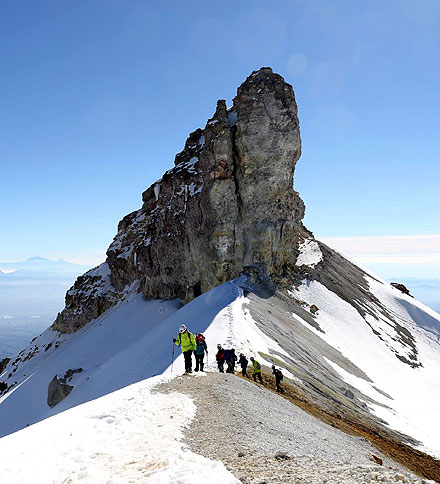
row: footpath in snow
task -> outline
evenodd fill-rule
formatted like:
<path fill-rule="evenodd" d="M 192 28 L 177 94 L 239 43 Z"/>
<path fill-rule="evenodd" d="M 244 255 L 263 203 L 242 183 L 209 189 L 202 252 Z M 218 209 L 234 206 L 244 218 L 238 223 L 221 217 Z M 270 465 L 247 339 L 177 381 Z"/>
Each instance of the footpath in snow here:
<path fill-rule="evenodd" d="M 0 480 L 0 484 L 181 484 L 296 483 L 300 482 L 352 484 L 389 483 L 414 484 L 429 483 L 408 473 L 384 457 L 385 467 L 371 463 L 370 452 L 378 453 L 365 440 L 342 433 L 305 413 L 278 395 L 231 375 L 208 373 L 174 378 L 171 373 L 149 379 L 69 410 L 1 439 L 0 450 L 3 465 Z"/>

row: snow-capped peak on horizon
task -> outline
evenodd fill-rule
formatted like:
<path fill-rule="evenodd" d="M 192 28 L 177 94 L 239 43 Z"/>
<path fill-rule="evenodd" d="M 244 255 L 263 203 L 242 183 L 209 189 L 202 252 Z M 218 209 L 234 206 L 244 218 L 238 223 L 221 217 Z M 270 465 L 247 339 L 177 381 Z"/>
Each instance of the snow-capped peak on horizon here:
<path fill-rule="evenodd" d="M 28 261 L 34 261 L 39 260 L 46 261 L 51 259 L 44 258 L 40 256 L 36 255 L 36 256 L 31 257 L 25 260 Z"/>
<path fill-rule="evenodd" d="M 0 262 L 0 270 L 9 273 L 24 270 L 33 271 L 56 272 L 74 272 L 78 274 L 82 273 L 91 268 L 90 266 L 81 264 L 72 263 L 61 258 L 57 259 L 53 259 L 42 257 L 37 255 L 27 259 L 18 261 L 8 261 Z"/>

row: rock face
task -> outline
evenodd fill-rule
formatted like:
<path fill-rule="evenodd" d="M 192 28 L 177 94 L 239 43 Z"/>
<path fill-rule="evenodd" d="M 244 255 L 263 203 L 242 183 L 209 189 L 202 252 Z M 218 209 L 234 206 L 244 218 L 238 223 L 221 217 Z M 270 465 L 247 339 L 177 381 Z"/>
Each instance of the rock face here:
<path fill-rule="evenodd" d="M 8 364 L 10 360 L 10 358 L 5 358 L 0 361 L 0 373 L 2 373 Z"/>
<path fill-rule="evenodd" d="M 219 101 L 213 118 L 208 121 L 204 130 L 198 130 L 190 135 L 183 151 L 176 156 L 175 166 L 143 194 L 143 208 L 127 216 L 119 225 L 118 234 L 107 253 L 115 287 L 119 290 L 139 278 L 145 296 L 190 299 L 215 286 L 237 276 L 250 265 L 261 264 L 269 274 L 282 273 L 287 265 L 295 262 L 294 246 L 304 213 L 304 204 L 293 189 L 293 173 L 301 148 L 297 110 L 293 90 L 281 77 L 266 68 L 254 73 L 240 86 L 232 107 L 228 111 L 224 100 Z"/>
<path fill-rule="evenodd" d="M 57 317 L 52 328 L 60 332 L 65 333 L 73 332 L 82 327 L 90 321 L 103 313 L 117 302 L 121 296 L 114 288 L 111 282 L 111 273 L 107 263 L 100 264 L 100 266 L 89 271 L 77 279 L 73 287 L 67 292 L 65 300 L 66 305 L 64 310 Z"/>
<path fill-rule="evenodd" d="M 411 297 L 413 297 L 408 289 L 405 285 L 401 283 L 392 282 L 389 284 L 399 290 L 403 293 Z"/>
<path fill-rule="evenodd" d="M 119 223 L 118 232 L 108 250 L 105 266 L 91 271 L 80 278 L 66 295 L 66 308 L 58 316 L 53 328 L 63 332 L 74 331 L 116 303 L 126 287 L 136 283 L 145 296 L 155 298 L 180 298 L 187 301 L 214 287 L 243 273 L 257 272 L 278 282 L 292 272 L 297 256 L 298 242 L 311 235 L 301 222 L 305 211 L 304 203 L 293 188 L 294 167 L 301 154 L 301 145 L 297 107 L 292 87 L 268 67 L 252 73 L 238 89 L 231 108 L 227 109 L 225 100 L 218 101 L 215 113 L 203 129 L 197 129 L 188 137 L 183 151 L 176 155 L 175 166 L 143 193 L 141 209 L 128 215 Z"/>
<path fill-rule="evenodd" d="M 73 385 L 70 385 L 66 382 L 71 380 L 73 375 L 77 373 L 80 373 L 84 370 L 80 368 L 72 370 L 73 369 L 69 369 L 61 379 L 56 374 L 49 384 L 48 389 L 47 403 L 50 408 L 54 407 L 70 394 L 74 387 Z"/>
<path fill-rule="evenodd" d="M 67 396 L 68 396 L 73 389 L 73 386 L 62 383 L 55 375 L 48 387 L 48 392 L 47 403 L 50 408 L 52 408 L 60 402 Z"/>

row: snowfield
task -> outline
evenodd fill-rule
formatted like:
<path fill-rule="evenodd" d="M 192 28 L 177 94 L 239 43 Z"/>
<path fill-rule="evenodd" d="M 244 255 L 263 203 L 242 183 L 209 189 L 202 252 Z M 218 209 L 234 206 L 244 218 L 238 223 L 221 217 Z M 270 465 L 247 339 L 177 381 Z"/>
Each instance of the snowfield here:
<path fill-rule="evenodd" d="M 427 320 L 433 325 L 435 321 L 440 334 L 440 315 L 385 283 L 368 278 L 371 292 L 398 318 L 401 325 L 409 330 L 415 339 L 421 367 L 415 368 L 401 362 L 389 348 L 393 347 L 398 350 L 404 351 L 393 329 L 387 324 L 383 315 L 377 314 L 381 319 L 380 323 L 367 315 L 369 322 L 381 336 L 380 341 L 356 309 L 333 293 L 317 281 L 308 282 L 292 292 L 296 297 L 310 304 L 315 304 L 319 309 L 316 319 L 323 333 L 307 325 L 308 329 L 337 349 L 359 368 L 365 372 L 372 382 L 363 379 L 349 373 L 331 361 L 327 361 L 340 375 L 345 381 L 382 405 L 376 405 L 366 402 L 371 411 L 386 421 L 390 427 L 413 437 L 421 442 L 420 450 L 427 452 L 436 457 L 440 457 L 440 385 L 438 384 L 440 372 L 440 345 L 436 336 L 423 328 Z M 413 308 L 413 313 L 419 317 L 414 321 L 406 308 Z"/>
<path fill-rule="evenodd" d="M 124 484 L 130 483 L 181 484 L 211 483 L 216 484 L 235 484 L 239 482 L 219 461 L 213 461 L 192 452 L 181 442 L 183 428 L 191 424 L 197 408 L 189 397 L 180 393 L 163 394 L 150 392 L 155 385 L 170 379 L 169 374 L 148 379 L 88 403 L 81 405 L 8 436 L 0 439 L 0 454 L 2 458 L 1 482 L 5 484 L 59 484 L 63 483 Z"/>

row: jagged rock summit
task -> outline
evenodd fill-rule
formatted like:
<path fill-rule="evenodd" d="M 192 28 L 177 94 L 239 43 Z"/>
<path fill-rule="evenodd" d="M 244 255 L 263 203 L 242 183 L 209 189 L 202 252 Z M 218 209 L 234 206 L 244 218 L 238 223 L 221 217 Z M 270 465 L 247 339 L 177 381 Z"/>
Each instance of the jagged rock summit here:
<path fill-rule="evenodd" d="M 292 86 L 269 68 L 263 68 L 251 74 L 239 88 L 229 110 L 224 100 L 219 100 L 214 114 L 204 128 L 191 133 L 182 152 L 176 155 L 175 166 L 143 193 L 141 209 L 128 215 L 119 223 L 118 232 L 107 252 L 107 260 L 105 265 L 80 277 L 66 296 L 66 307 L 56 320 L 54 328 L 63 332 L 74 331 L 96 317 L 117 302 L 125 288 L 136 282 L 145 296 L 155 298 L 178 298 L 187 301 L 226 281 L 245 273 L 255 273 L 279 281 L 294 269 L 299 241 L 311 235 L 301 223 L 306 207 L 293 187 L 294 170 L 301 153 L 301 143 L 297 107 Z"/>

